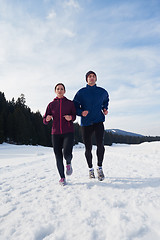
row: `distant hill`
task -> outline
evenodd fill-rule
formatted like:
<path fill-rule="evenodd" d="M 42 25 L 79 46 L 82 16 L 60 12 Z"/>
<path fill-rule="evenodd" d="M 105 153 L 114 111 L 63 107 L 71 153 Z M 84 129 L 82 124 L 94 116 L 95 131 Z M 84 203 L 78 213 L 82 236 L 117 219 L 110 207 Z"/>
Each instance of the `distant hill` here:
<path fill-rule="evenodd" d="M 136 133 L 128 132 L 123 130 L 117 129 L 106 129 L 106 132 L 112 132 L 110 133 L 119 135 L 128 136 L 133 136 L 138 137 L 142 137 L 144 136 Z"/>

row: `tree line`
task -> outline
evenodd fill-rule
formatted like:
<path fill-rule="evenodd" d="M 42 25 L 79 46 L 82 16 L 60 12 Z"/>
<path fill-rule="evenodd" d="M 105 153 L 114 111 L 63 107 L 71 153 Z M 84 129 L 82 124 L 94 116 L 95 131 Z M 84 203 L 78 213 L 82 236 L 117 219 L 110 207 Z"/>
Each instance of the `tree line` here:
<path fill-rule="evenodd" d="M 7 101 L 5 97 L 4 93 L 0 92 L 0 143 L 6 142 L 9 143 L 19 144 L 34 145 L 51 146 L 51 141 L 50 134 L 51 124 L 44 126 L 42 117 L 39 111 L 35 112 L 37 113 L 32 112 L 30 108 L 25 104 L 26 102 L 24 94 L 21 94 L 21 95 L 15 102 L 14 97 L 11 101 Z"/>
<path fill-rule="evenodd" d="M 14 97 L 10 102 L 6 100 L 4 93 L 0 92 L 0 143 L 7 142 L 7 143 L 20 144 L 33 145 L 52 146 L 51 139 L 51 127 L 52 123 L 51 122 L 47 125 L 43 125 L 43 118 L 40 112 L 38 110 L 36 113 L 32 112 L 30 108 L 26 104 L 26 100 L 24 94 L 21 94 L 19 98 L 15 101 Z M 144 136 L 128 136 L 120 135 L 110 132 L 105 132 L 104 137 L 104 144 L 110 146 L 114 143 L 135 144 L 139 144 L 143 142 L 160 141 L 160 137 Z M 83 142 L 82 138 L 81 129 L 80 125 L 78 123 L 74 123 L 74 128 L 75 144 L 78 144 L 79 142 Z M 96 142 L 94 134 L 92 140 L 94 145 Z"/>

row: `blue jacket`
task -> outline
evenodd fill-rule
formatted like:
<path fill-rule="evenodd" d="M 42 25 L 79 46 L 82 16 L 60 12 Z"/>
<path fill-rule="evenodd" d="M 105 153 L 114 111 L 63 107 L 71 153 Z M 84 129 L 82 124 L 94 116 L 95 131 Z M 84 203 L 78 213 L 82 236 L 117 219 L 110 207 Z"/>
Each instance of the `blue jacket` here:
<path fill-rule="evenodd" d="M 81 116 L 81 125 L 84 126 L 88 126 L 94 124 L 94 123 L 103 122 L 105 121 L 105 116 L 103 112 L 101 111 L 105 108 L 107 111 L 108 107 L 109 97 L 108 92 L 104 89 L 95 85 L 93 86 L 89 86 L 87 83 L 87 86 L 79 90 L 75 96 L 73 101 L 74 101 L 75 106 L 77 115 L 80 116 Z M 88 115 L 85 117 L 82 116 L 82 112 L 85 110 L 89 111 Z"/>

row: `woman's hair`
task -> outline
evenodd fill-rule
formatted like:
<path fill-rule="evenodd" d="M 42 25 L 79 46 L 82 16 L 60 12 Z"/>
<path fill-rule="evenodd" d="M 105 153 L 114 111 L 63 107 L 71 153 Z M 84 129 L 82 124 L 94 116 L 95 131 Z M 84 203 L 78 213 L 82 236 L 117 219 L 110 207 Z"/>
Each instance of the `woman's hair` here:
<path fill-rule="evenodd" d="M 62 85 L 65 91 L 65 87 L 63 83 L 57 83 L 55 87 L 55 92 L 57 87 L 57 86 Z"/>

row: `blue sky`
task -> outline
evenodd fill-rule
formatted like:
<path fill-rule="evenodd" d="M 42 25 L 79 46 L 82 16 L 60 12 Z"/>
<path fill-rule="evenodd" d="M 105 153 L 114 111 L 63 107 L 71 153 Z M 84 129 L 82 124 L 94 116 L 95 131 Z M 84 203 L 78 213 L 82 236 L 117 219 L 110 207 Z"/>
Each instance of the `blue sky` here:
<path fill-rule="evenodd" d="M 55 97 L 54 88 L 55 84 L 62 81 L 67 87 L 66 97 L 72 99 L 79 88 L 85 86 L 85 75 L 87 71 L 92 70 L 96 72 L 98 77 L 97 85 L 106 89 L 110 96 L 109 113 L 106 118 L 105 125 L 106 129 L 115 128 L 147 135 L 160 135 L 160 18 L 160 0 L 138 0 L 132 1 L 122 0 L 106 1 L 88 0 L 5 0 L 0 0 L 0 91 L 4 92 L 7 99 L 11 100 L 13 96 L 16 100 L 22 92 L 26 98 L 26 104 L 34 111 L 40 110 L 43 115 L 48 104 Z"/>

